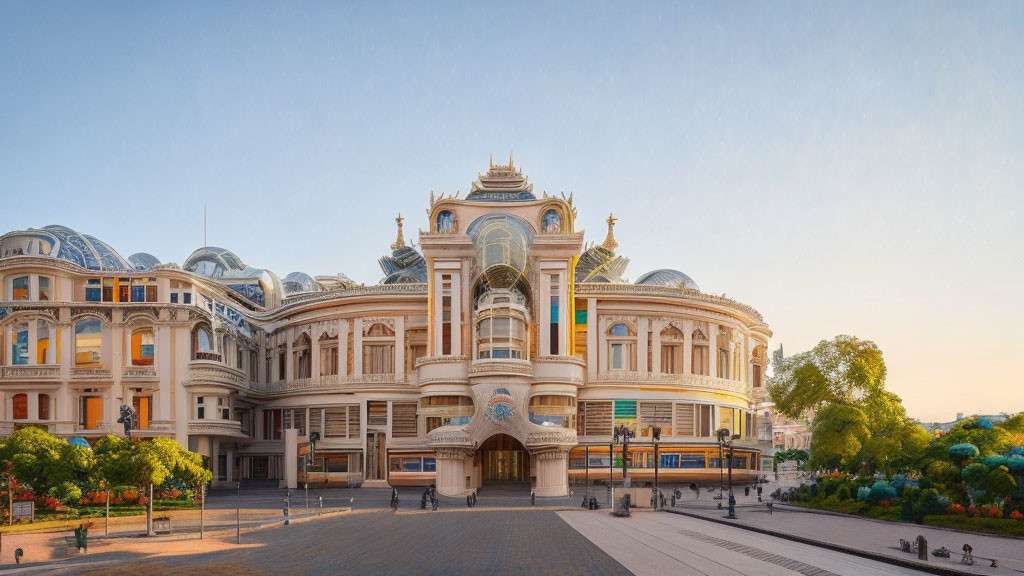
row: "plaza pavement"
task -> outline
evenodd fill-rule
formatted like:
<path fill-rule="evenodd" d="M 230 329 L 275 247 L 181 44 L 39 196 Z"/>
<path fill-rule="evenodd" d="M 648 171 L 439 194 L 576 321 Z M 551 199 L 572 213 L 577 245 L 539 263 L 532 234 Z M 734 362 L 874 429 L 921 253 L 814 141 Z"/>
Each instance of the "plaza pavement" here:
<path fill-rule="evenodd" d="M 927 539 L 929 550 L 928 565 L 944 567 L 979 574 L 998 574 L 1017 575 L 1024 574 L 1024 539 L 969 533 L 947 529 L 828 513 L 787 505 L 775 504 L 771 515 L 765 504 L 758 504 L 754 493 L 746 497 L 740 490 L 737 496 L 737 520 L 725 519 L 726 511 L 717 509 L 717 501 L 705 494 L 694 500 L 692 493 L 684 493 L 675 510 L 725 523 L 768 531 L 782 532 L 788 535 L 832 545 L 842 546 L 884 555 L 906 561 L 916 561 L 916 555 L 899 551 L 899 539 L 914 540 L 921 534 Z M 960 553 L 965 542 L 972 546 L 976 560 L 975 566 L 960 565 Z M 954 553 L 949 560 L 935 557 L 930 552 L 943 546 Z M 990 563 L 980 559 L 997 559 L 1000 568 L 990 568 Z"/>

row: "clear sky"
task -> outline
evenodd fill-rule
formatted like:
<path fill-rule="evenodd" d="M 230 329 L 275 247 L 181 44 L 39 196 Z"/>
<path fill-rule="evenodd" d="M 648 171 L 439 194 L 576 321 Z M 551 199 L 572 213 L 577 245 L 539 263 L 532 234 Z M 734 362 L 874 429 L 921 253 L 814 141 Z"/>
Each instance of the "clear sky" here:
<path fill-rule="evenodd" d="M 393 240 L 395 213 L 407 216 L 408 237 L 424 226 L 430 190 L 465 193 L 477 173 L 512 150 L 539 191 L 573 191 L 587 239 L 602 240 L 609 210 L 621 218 L 615 232 L 632 278 L 657 267 L 680 268 L 705 290 L 749 303 L 761 311 L 789 355 L 842 332 L 876 341 L 886 354 L 889 388 L 902 395 L 912 416 L 950 420 L 957 411 L 1024 411 L 1024 303 L 1024 2 L 973 2 L 602 4 L 591 2 L 414 3 L 2 2 L 0 9 L 0 231 L 61 223 L 106 241 L 126 256 L 141 250 L 180 264 L 203 241 L 202 204 L 209 205 L 209 244 L 232 249 L 248 264 L 279 273 L 345 274 L 371 284 L 381 277 L 376 261 Z"/>

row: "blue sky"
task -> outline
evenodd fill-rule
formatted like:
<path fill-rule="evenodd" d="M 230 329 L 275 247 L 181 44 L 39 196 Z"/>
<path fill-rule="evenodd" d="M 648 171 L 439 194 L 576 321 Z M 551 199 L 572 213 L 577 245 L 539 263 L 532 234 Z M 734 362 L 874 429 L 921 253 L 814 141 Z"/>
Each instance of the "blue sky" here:
<path fill-rule="evenodd" d="M 608 211 L 615 211 L 620 252 L 631 258 L 630 278 L 660 266 L 682 269 L 707 291 L 735 298 L 760 309 L 789 354 L 843 332 L 877 341 L 887 355 L 890 388 L 903 396 L 912 415 L 947 420 L 956 412 L 1024 410 L 1020 326 L 1024 324 L 1024 236 L 1017 222 L 1024 210 L 1024 29 L 1024 4 L 1012 2 L 640 4 L 560 3 L 76 3 L 2 2 L 0 6 L 0 189 L 0 231 L 58 223 L 98 236 L 126 256 L 140 250 L 180 264 L 202 241 L 202 206 L 209 206 L 208 243 L 232 249 L 248 264 L 277 272 L 344 273 L 369 284 L 380 279 L 376 261 L 393 239 L 395 213 L 406 215 L 409 233 L 424 225 L 429 191 L 465 191 L 492 154 L 499 160 L 513 151 L 538 190 L 573 192 L 588 239 L 602 240 Z"/>

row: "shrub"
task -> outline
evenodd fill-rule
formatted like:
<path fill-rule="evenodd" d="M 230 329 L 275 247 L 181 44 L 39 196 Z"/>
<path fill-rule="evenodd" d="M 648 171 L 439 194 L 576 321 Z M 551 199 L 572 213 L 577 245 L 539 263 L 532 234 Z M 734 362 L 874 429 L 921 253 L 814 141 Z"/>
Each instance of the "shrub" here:
<path fill-rule="evenodd" d="M 851 491 L 849 486 L 845 484 L 841 484 L 837 489 L 835 493 L 836 498 L 841 501 L 846 500 L 850 500 L 852 497 Z"/>
<path fill-rule="evenodd" d="M 857 491 L 857 501 L 866 501 L 871 491 L 871 489 L 865 486 L 860 486 Z"/>
<path fill-rule="evenodd" d="M 134 504 L 138 502 L 140 495 L 138 491 L 133 489 L 126 489 L 121 492 L 120 496 L 120 500 L 126 503 Z"/>
<path fill-rule="evenodd" d="M 959 504 L 951 504 L 948 509 L 950 513 L 962 515 L 966 513 L 966 510 L 964 506 Z"/>
<path fill-rule="evenodd" d="M 1009 518 L 1016 520 L 1024 520 L 1024 515 L 1019 511 L 1015 510 L 1009 514 Z"/>
<path fill-rule="evenodd" d="M 989 517 L 1000 517 L 1001 514 L 999 509 L 994 507 L 988 510 L 987 515 Z"/>
<path fill-rule="evenodd" d="M 925 476 L 922 476 L 919 481 L 918 484 L 921 489 L 929 489 L 934 487 L 933 481 L 929 478 Z"/>
<path fill-rule="evenodd" d="M 916 523 L 923 523 L 924 516 L 941 514 L 948 511 L 949 503 L 948 499 L 941 497 L 935 489 L 923 490 L 917 501 L 913 506 L 913 521 Z"/>
<path fill-rule="evenodd" d="M 48 495 L 67 505 L 77 504 L 82 497 L 82 492 L 79 487 L 68 481 L 65 481 L 50 488 Z"/>
<path fill-rule="evenodd" d="M 878 504 L 884 500 L 891 500 L 897 498 L 897 493 L 895 489 L 887 483 L 882 481 L 879 481 L 870 489 L 866 501 L 870 504 Z"/>

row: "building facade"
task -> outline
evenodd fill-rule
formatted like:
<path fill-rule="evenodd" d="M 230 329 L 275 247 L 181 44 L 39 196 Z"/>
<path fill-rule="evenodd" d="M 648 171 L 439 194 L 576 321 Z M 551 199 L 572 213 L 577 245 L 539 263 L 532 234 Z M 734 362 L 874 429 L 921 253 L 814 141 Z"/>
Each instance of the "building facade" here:
<path fill-rule="evenodd" d="M 538 195 L 511 160 L 481 173 L 466 197 L 430 194 L 428 229 L 419 231 L 419 249 L 407 245 L 400 216 L 396 241 L 379 261 L 385 277 L 375 286 L 357 285 L 345 276 L 278 275 L 248 266 L 230 250 L 203 246 L 179 266 L 142 253 L 125 258 L 96 238 L 58 225 L 0 236 L 0 436 L 24 426 L 40 426 L 59 436 L 94 439 L 124 430 L 117 422 L 122 404 L 133 408 L 133 436 L 168 437 L 208 457 L 216 484 L 251 478 L 358 484 L 425 485 L 436 481 L 440 493 L 459 497 L 489 482 L 528 482 L 539 496 L 558 496 L 583 479 L 621 478 L 621 448 L 611 446 L 613 430 L 625 426 L 633 433 L 627 464 L 631 480 L 650 480 L 655 466 L 653 429 L 660 428 L 658 464 L 662 481 L 718 481 L 722 467 L 715 431 L 726 427 L 735 435 L 734 476 L 747 482 L 761 471 L 756 405 L 763 399 L 769 329 L 758 312 L 747 305 L 700 291 L 692 279 L 677 270 L 655 270 L 630 283 L 622 279 L 628 260 L 618 254 L 611 215 L 604 243 L 585 245 L 571 197 Z"/>

